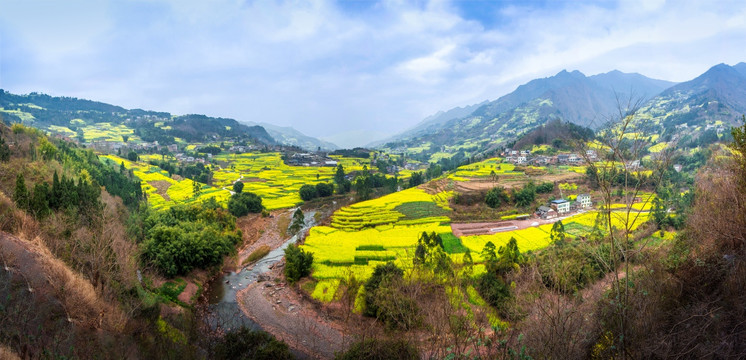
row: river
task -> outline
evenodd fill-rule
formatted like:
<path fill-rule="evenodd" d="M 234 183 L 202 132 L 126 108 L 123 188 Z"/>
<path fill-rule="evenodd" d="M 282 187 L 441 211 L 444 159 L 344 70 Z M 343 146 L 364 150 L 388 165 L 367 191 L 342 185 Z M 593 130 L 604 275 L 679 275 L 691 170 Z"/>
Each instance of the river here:
<path fill-rule="evenodd" d="M 237 292 L 258 280 L 261 275 L 269 271 L 271 267 L 283 258 L 285 249 L 291 244 L 295 243 L 302 234 L 315 225 L 315 211 L 304 212 L 305 225 L 298 233 L 287 240 L 278 248 L 270 251 L 266 256 L 249 266 L 242 268 L 238 271 L 225 273 L 207 284 L 205 288 L 205 295 L 207 299 L 207 313 L 204 319 L 214 328 L 219 326 L 224 330 L 229 330 L 244 326 L 257 330 L 262 330 L 261 326 L 250 319 L 239 308 L 236 296 Z"/>

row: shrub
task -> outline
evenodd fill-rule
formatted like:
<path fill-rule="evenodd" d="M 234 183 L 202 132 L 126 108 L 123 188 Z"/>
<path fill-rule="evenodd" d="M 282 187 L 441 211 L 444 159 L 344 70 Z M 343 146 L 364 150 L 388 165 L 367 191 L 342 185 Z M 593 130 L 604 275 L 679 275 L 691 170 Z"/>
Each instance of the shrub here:
<path fill-rule="evenodd" d="M 539 193 L 551 193 L 554 189 L 554 183 L 552 182 L 545 182 L 538 186 L 537 185 L 536 192 Z"/>
<path fill-rule="evenodd" d="M 263 208 L 262 203 L 262 199 L 254 193 L 249 192 L 243 193 L 243 192 L 232 195 L 228 203 L 228 209 L 231 214 L 237 217 L 245 216 L 249 213 L 257 213 L 261 212 Z"/>
<path fill-rule="evenodd" d="M 234 359 L 273 360 L 294 359 L 293 355 L 290 351 L 288 345 L 283 342 L 276 339 L 271 335 L 263 331 L 253 331 L 245 327 L 242 327 L 235 331 L 227 333 L 220 342 L 215 345 L 211 358 L 218 359 Z"/>
<path fill-rule="evenodd" d="M 204 268 L 220 264 L 224 256 L 234 251 L 234 247 L 241 239 L 240 231 L 235 228 L 235 219 L 222 209 L 211 209 L 202 207 L 198 205 L 178 205 L 167 210 L 155 213 L 147 217 L 144 222 L 146 237 L 143 247 L 143 258 L 154 265 L 160 272 L 169 277 L 187 273 L 195 268 Z"/>
<path fill-rule="evenodd" d="M 416 327 L 420 320 L 419 309 L 416 302 L 406 293 L 402 283 L 403 271 L 392 262 L 389 262 L 384 265 L 379 265 L 375 268 L 373 273 L 364 286 L 365 294 L 365 301 L 366 305 L 364 314 L 368 316 L 372 316 L 384 322 L 389 328 L 408 329 Z"/>
<path fill-rule="evenodd" d="M 509 199 L 508 195 L 506 191 L 503 187 L 495 187 L 487 192 L 485 199 L 485 203 L 492 208 L 496 208 L 500 206 L 503 202 L 507 202 Z"/>
<path fill-rule="evenodd" d="M 300 196 L 303 201 L 309 201 L 314 199 L 319 196 L 318 195 L 316 186 L 306 184 L 306 185 L 301 186 L 299 193 Z"/>
<path fill-rule="evenodd" d="M 286 263 L 284 271 L 287 281 L 292 284 L 296 282 L 301 278 L 309 275 L 312 263 L 313 263 L 313 254 L 307 252 L 295 245 L 290 245 L 285 250 L 285 255 Z"/>
<path fill-rule="evenodd" d="M 403 339 L 392 339 L 388 340 L 370 339 L 366 339 L 352 344 L 346 353 L 339 354 L 334 358 L 337 360 L 377 359 L 408 360 L 415 360 L 420 358 L 419 351 L 415 346 Z"/>
<path fill-rule="evenodd" d="M 324 183 L 320 183 L 316 185 L 316 190 L 319 197 L 327 197 L 332 195 L 334 191 L 334 187 L 332 184 Z"/>
<path fill-rule="evenodd" d="M 236 181 L 233 186 L 233 188 L 234 192 L 238 194 L 242 193 L 244 186 L 243 182 L 239 181 Z"/>

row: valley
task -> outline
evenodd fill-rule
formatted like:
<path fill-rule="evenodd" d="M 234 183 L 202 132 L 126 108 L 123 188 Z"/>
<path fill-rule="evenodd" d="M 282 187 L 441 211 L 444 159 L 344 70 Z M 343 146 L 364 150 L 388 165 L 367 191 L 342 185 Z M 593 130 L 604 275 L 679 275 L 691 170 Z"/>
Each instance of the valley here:
<path fill-rule="evenodd" d="M 638 355 L 669 357 L 674 354 L 651 343 L 648 331 L 675 343 L 677 339 L 664 329 L 682 314 L 669 301 L 705 301 L 706 295 L 682 300 L 673 293 L 683 275 L 691 275 L 703 261 L 716 269 L 721 291 L 731 291 L 742 265 L 742 212 L 719 217 L 736 239 L 726 250 L 708 242 L 724 234 L 700 225 L 714 219 L 706 197 L 730 199 L 740 210 L 743 139 L 744 62 L 734 66 L 718 65 L 691 81 L 676 84 L 615 71 L 588 77 L 575 70 L 532 81 L 497 100 L 438 113 L 411 130 L 373 148 L 341 149 L 291 130 L 244 124 L 232 119 L 136 110 L 80 99 L 0 92 L 0 243 L 4 268 L 1 285 L 8 295 L 0 304 L 1 309 L 22 309 L 25 303 L 40 311 L 1 312 L 0 342 L 22 357 L 105 358 L 115 352 L 126 358 L 231 358 L 221 353 L 239 345 L 231 336 L 262 338 L 243 351 L 265 351 L 268 358 L 356 358 L 365 350 L 383 357 L 414 353 L 419 358 L 508 358 L 520 352 L 536 357 L 614 357 L 623 340 Z M 614 110 L 614 89 L 640 87 L 648 100 L 633 101 Z M 719 353 L 726 357 L 737 354 L 740 324 L 717 323 L 732 331 L 732 351 Z M 721 251 L 735 257 L 730 268 L 721 266 Z M 739 294 L 729 292 L 723 302 L 743 300 Z M 725 316 L 730 310 L 706 307 Z M 642 326 L 657 315 L 653 326 Z M 719 187 L 709 186 L 717 176 Z"/>

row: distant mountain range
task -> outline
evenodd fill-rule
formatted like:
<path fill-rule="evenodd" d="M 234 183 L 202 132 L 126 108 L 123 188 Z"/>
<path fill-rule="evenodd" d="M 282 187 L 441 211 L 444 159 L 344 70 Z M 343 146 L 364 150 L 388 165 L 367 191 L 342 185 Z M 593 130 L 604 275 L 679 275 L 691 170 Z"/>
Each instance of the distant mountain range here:
<path fill-rule="evenodd" d="M 337 145 L 333 143 L 308 136 L 291 127 L 283 127 L 263 122 L 257 123 L 247 122 L 251 125 L 259 125 L 266 129 L 269 134 L 277 141 L 282 144 L 287 145 L 296 146 L 306 150 L 313 151 L 320 149 L 326 151 L 331 151 L 339 149 Z"/>
<path fill-rule="evenodd" d="M 397 151 L 406 151 L 412 154 L 421 153 L 421 158 L 426 159 L 429 155 L 440 152 L 451 153 L 463 151 L 467 154 L 485 150 L 516 139 L 519 135 L 551 120 L 558 119 L 594 129 L 604 125 L 607 116 L 613 114 L 619 103 L 631 99 L 646 99 L 639 115 L 651 119 L 661 133 L 672 126 L 688 121 L 692 125 L 720 122 L 735 125 L 742 113 L 746 112 L 746 63 L 740 63 L 734 66 L 723 64 L 717 65 L 693 80 L 678 84 L 668 81 L 652 79 L 636 73 L 623 73 L 617 70 L 588 77 L 578 71 L 562 71 L 551 77 L 533 80 L 519 87 L 511 93 L 489 102 L 443 111 L 426 119 L 413 128 L 393 137 L 379 148 Z"/>
<path fill-rule="evenodd" d="M 307 136 L 290 127 L 280 127 L 269 124 L 244 124 L 233 119 L 219 118 L 195 114 L 176 116 L 169 113 L 125 108 L 100 102 L 69 97 L 57 97 L 36 93 L 17 95 L 0 89 L 0 115 L 9 123 L 24 123 L 54 133 L 60 133 L 83 142 L 108 141 L 123 141 L 123 134 L 128 140 L 157 141 L 163 144 L 169 144 L 181 140 L 189 142 L 208 142 L 218 140 L 247 140 L 266 145 L 292 145 L 311 150 L 315 150 L 320 147 L 326 150 L 337 150 L 336 145 Z"/>

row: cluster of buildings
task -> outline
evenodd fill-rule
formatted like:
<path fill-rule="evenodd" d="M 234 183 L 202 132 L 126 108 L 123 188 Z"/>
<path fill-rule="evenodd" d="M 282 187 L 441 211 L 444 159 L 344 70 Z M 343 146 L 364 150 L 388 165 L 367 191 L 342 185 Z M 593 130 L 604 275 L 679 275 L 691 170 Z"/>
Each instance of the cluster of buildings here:
<path fill-rule="evenodd" d="M 319 154 L 305 153 L 294 153 L 284 162 L 288 165 L 295 166 L 321 166 L 336 167 L 338 164 L 338 162 L 332 159 L 325 156 Z"/>
<path fill-rule="evenodd" d="M 584 158 L 575 153 L 561 154 L 552 156 L 538 155 L 532 155 L 530 150 L 515 150 L 507 149 L 500 155 L 504 156 L 506 162 L 509 162 L 516 165 L 533 165 L 537 166 L 554 165 L 579 165 L 585 162 L 585 158 L 588 158 L 589 160 L 594 162 L 599 160 L 598 156 L 595 150 L 587 150 Z"/>
<path fill-rule="evenodd" d="M 575 201 L 571 201 L 564 199 L 553 200 L 547 205 L 541 206 L 537 209 L 536 214 L 539 217 L 543 219 L 548 219 L 555 218 L 576 210 L 592 208 L 591 195 L 586 193 L 578 195 Z"/>

